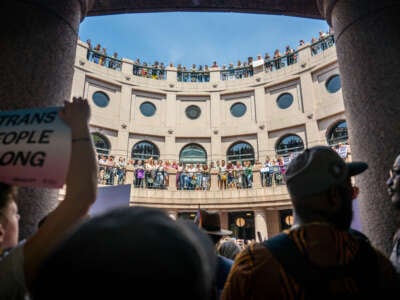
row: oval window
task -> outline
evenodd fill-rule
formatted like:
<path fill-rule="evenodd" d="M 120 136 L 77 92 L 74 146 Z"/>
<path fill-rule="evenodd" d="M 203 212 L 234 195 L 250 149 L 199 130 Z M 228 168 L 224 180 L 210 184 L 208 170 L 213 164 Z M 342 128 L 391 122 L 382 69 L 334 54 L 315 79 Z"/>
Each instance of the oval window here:
<path fill-rule="evenodd" d="M 284 109 L 285 109 L 291 106 L 293 102 L 293 96 L 289 93 L 283 93 L 285 94 L 281 94 L 277 99 L 277 104 L 279 108 Z"/>
<path fill-rule="evenodd" d="M 192 119 L 196 119 L 200 116 L 201 112 L 200 108 L 198 106 L 194 105 L 191 105 L 187 107 L 185 111 L 188 118 Z"/>
<path fill-rule="evenodd" d="M 334 75 L 327 80 L 325 86 L 326 84 L 326 89 L 327 89 L 329 93 L 335 93 L 340 90 L 341 86 L 340 76 L 338 75 Z"/>
<path fill-rule="evenodd" d="M 98 91 L 94 93 L 92 97 L 93 100 L 96 105 L 103 108 L 107 106 L 108 105 L 110 100 L 108 95 L 103 92 L 99 91 Z"/>
<path fill-rule="evenodd" d="M 140 110 L 143 115 L 149 117 L 154 115 L 156 111 L 156 108 L 154 104 L 150 102 L 145 102 L 140 105 Z"/>
<path fill-rule="evenodd" d="M 236 117 L 240 117 L 244 115 L 245 114 L 247 109 L 245 104 L 239 102 L 234 104 L 233 104 L 230 109 L 232 115 Z"/>

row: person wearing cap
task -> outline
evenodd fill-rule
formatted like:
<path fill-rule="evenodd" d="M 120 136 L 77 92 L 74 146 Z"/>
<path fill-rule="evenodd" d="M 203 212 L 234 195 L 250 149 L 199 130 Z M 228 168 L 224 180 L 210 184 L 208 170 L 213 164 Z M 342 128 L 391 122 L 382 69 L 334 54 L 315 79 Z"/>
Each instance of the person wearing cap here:
<path fill-rule="evenodd" d="M 392 167 L 390 171 L 390 176 L 386 183 L 388 189 L 388 193 L 391 198 L 392 203 L 395 209 L 400 213 L 400 153 L 396 158 Z M 392 263 L 396 269 L 397 272 L 400 276 L 400 227 L 396 232 L 393 238 L 393 249 L 391 254 L 390 259 Z"/>
<path fill-rule="evenodd" d="M 354 234 L 350 229 L 352 218 L 352 201 L 355 195 L 350 178 L 363 172 L 369 167 L 365 162 L 346 163 L 332 148 L 324 146 L 315 146 L 305 150 L 290 162 L 285 175 L 285 179 L 293 207 L 294 215 L 294 224 L 290 229 L 261 243 L 255 243 L 240 252 L 235 260 L 222 293 L 222 300 L 252 299 L 361 299 L 378 293 L 381 297 L 399 289 L 399 282 L 395 271 L 389 259 L 371 245 L 360 233 Z"/>
<path fill-rule="evenodd" d="M 218 212 L 210 212 L 203 209 L 199 209 L 199 220 L 196 220 L 196 222 L 201 229 L 209 236 L 214 245 L 217 256 L 217 261 L 215 289 L 216 289 L 217 299 L 219 299 L 230 270 L 233 264 L 233 260 L 223 256 L 217 253 L 217 248 L 222 238 L 231 235 L 232 231 L 221 229 L 220 217 Z"/>

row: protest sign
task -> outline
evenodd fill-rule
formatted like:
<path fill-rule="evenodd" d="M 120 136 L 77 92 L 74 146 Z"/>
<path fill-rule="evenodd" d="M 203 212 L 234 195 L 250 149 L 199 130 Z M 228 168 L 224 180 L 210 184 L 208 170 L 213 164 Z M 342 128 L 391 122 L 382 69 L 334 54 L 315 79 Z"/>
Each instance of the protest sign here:
<path fill-rule="evenodd" d="M 90 216 L 93 216 L 101 214 L 118 207 L 129 207 L 131 186 L 130 184 L 121 185 L 107 186 L 98 187 L 97 195 L 97 199 L 91 207 L 89 213 Z"/>
<path fill-rule="evenodd" d="M 65 182 L 70 156 L 71 146 L 70 129 L 59 117 L 58 112 L 62 107 L 49 107 L 45 108 L 40 108 L 24 109 L 8 111 L 0 111 L 0 181 L 6 183 L 19 186 L 23 186 L 47 188 L 61 188 Z"/>

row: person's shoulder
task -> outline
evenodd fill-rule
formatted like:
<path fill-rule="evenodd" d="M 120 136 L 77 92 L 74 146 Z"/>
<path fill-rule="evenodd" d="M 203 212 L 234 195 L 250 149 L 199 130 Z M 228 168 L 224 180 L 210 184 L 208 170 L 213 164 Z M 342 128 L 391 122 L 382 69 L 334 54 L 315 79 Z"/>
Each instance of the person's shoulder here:
<path fill-rule="evenodd" d="M 228 258 L 221 255 L 218 255 L 217 258 L 218 260 L 218 264 L 225 266 L 231 267 L 233 264 L 233 260 Z"/>

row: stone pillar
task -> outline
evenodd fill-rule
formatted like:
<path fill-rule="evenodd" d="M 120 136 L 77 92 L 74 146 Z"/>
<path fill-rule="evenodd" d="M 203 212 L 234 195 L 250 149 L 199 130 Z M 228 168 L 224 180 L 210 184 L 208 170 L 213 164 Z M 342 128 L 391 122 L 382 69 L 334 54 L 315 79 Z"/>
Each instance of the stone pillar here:
<path fill-rule="evenodd" d="M 385 182 L 388 177 L 388 171 L 400 149 L 399 145 L 400 137 L 400 105 L 398 91 L 400 84 L 399 68 L 400 38 L 398 26 L 398 13 L 400 9 L 400 2 L 393 0 L 371 1 L 347 0 L 317 0 L 321 14 L 333 28 L 336 42 L 336 48 L 342 84 L 346 119 L 349 133 L 353 161 L 362 160 L 369 164 L 369 169 L 363 174 L 356 177 L 356 184 L 360 187 L 359 206 L 363 231 L 371 240 L 374 245 L 386 254 L 390 254 L 392 234 L 395 230 L 395 214 L 386 190 Z"/>
<path fill-rule="evenodd" d="M 228 212 L 221 212 L 219 213 L 220 217 L 220 224 L 222 229 L 230 230 L 229 229 L 229 219 Z"/>
<path fill-rule="evenodd" d="M 176 179 L 177 170 L 173 168 L 169 168 L 167 171 L 168 175 L 168 185 L 167 189 L 170 191 L 175 191 L 177 190 Z"/>
<path fill-rule="evenodd" d="M 259 209 L 254 211 L 254 219 L 255 229 L 256 239 L 258 242 L 258 233 L 256 232 L 260 232 L 261 235 L 263 240 L 267 239 L 268 237 L 267 225 L 266 220 L 266 215 L 264 210 L 263 209 Z"/>
<path fill-rule="evenodd" d="M 260 173 L 261 165 L 259 164 L 255 164 L 253 167 L 252 172 L 253 170 L 253 180 L 252 187 L 255 188 L 260 188 L 262 186 L 261 183 L 261 171 Z"/>
<path fill-rule="evenodd" d="M 280 233 L 281 232 L 280 219 L 279 214 L 279 210 L 267 210 L 266 212 L 267 232 L 267 239 L 272 237 Z"/>
<path fill-rule="evenodd" d="M 218 184 L 218 171 L 216 170 L 210 170 L 210 177 L 211 175 L 210 184 L 210 191 L 218 191 L 220 190 Z"/>
<path fill-rule="evenodd" d="M 63 1 L 37 0 L 35 1 L 5 1 L 0 12 L 0 19 L 5 20 L 12 20 L 7 23 L 0 34 L 1 49 L 0 54 L 0 109 L 4 110 L 21 108 L 55 106 L 61 106 L 64 100 L 71 98 L 71 91 L 79 25 L 94 1 L 89 0 L 69 0 Z M 50 189 L 20 188 L 18 202 L 21 215 L 20 232 L 20 239 L 26 238 L 37 229 L 37 222 L 57 205 L 58 189 Z"/>

